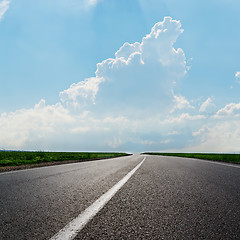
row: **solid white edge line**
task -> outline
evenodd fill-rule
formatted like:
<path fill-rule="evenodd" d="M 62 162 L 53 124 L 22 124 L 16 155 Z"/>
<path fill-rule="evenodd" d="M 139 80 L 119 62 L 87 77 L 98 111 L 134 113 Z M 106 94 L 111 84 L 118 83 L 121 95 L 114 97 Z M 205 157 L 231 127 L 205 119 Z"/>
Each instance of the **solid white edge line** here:
<path fill-rule="evenodd" d="M 70 240 L 74 239 L 76 235 L 80 232 L 89 221 L 100 211 L 121 188 L 130 178 L 137 170 L 142 164 L 145 161 L 146 157 L 144 157 L 144 159 L 133 169 L 124 177 L 116 184 L 109 190 L 99 198 L 91 205 L 81 213 L 50 239 L 51 240 Z"/>
<path fill-rule="evenodd" d="M 205 162 L 214 164 L 221 165 L 229 167 L 240 168 L 240 166 L 231 164 L 225 163 L 214 161 L 203 159 L 192 158 L 184 157 L 179 157 L 182 158 L 188 159 L 194 161 Z M 157 156 L 163 157 L 174 157 L 179 158 L 176 156 L 169 156 L 159 155 Z M 152 156 L 154 156 L 153 154 Z M 158 155 L 154 155 L 156 156 Z"/>
<path fill-rule="evenodd" d="M 4 172 L 0 172 L 0 175 L 9 174 L 15 174 L 20 172 L 29 171 L 34 171 L 34 170 L 36 171 L 40 169 L 42 170 L 43 169 L 54 167 L 55 167 L 74 164 L 79 164 L 90 163 L 89 161 L 84 161 L 82 162 L 75 162 L 64 164 L 59 164 L 47 166 L 36 167 L 25 169 L 12 170 Z M 101 161 L 105 161 L 113 159 L 114 158 L 109 158 L 105 159 L 100 159 Z M 93 163 L 99 161 L 100 160 L 92 160 L 91 163 Z M 131 157 L 129 156 L 123 156 L 126 157 Z"/>
<path fill-rule="evenodd" d="M 231 164 L 227 164 L 215 161 L 212 161 L 203 159 L 199 159 L 193 158 L 195 159 L 192 158 L 191 160 L 203 161 L 214 164 L 221 165 L 229 167 L 240 168 L 240 166 L 235 165 Z M 189 157 L 188 159 L 190 159 Z"/>

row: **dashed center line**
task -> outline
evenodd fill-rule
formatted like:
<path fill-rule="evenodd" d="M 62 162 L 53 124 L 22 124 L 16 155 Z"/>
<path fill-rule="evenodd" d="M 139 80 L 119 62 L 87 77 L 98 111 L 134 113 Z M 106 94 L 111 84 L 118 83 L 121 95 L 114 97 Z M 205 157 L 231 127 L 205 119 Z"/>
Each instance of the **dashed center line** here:
<path fill-rule="evenodd" d="M 124 177 L 116 184 L 98 199 L 90 206 L 81 213 L 50 239 L 51 240 L 70 240 L 74 239 L 76 235 L 80 232 L 89 221 L 104 207 L 110 200 L 121 188 L 130 178 L 137 170 L 142 164 L 145 161 L 146 157 L 144 157 L 144 159 L 133 169 Z"/>

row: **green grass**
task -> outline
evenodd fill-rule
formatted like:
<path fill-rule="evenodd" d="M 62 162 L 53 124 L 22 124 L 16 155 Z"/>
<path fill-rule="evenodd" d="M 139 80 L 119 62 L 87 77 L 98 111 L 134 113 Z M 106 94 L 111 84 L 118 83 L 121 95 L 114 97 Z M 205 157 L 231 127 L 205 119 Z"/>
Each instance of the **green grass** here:
<path fill-rule="evenodd" d="M 15 166 L 31 164 L 36 164 L 46 162 L 57 162 L 74 160 L 79 161 L 83 161 L 97 159 L 102 159 L 121 156 L 126 156 L 130 154 L 122 153 L 113 153 L 105 152 L 107 153 L 91 152 L 50 152 L 32 151 L 34 152 L 26 151 L 0 151 L 0 166 Z"/>
<path fill-rule="evenodd" d="M 143 154 L 154 155 L 172 156 L 191 158 L 194 158 L 201 159 L 217 161 L 226 162 L 236 163 L 240 163 L 240 154 L 228 154 L 208 153 L 145 153 Z"/>

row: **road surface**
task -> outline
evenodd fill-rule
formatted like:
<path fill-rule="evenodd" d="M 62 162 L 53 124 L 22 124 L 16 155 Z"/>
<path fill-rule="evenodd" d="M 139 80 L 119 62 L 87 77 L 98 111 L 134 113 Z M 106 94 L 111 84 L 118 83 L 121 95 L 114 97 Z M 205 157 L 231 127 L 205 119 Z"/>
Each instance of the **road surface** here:
<path fill-rule="evenodd" d="M 147 156 L 143 163 L 144 155 L 134 155 L 129 157 L 53 166 L 12 172 L 0 173 L 0 239 L 50 239 L 56 235 L 73 220 L 78 218 L 86 209 L 122 179 L 141 162 L 140 166 L 120 189 L 93 218 L 73 239 L 240 239 L 240 170 L 239 166 L 224 165 L 202 160 L 160 156 Z"/>

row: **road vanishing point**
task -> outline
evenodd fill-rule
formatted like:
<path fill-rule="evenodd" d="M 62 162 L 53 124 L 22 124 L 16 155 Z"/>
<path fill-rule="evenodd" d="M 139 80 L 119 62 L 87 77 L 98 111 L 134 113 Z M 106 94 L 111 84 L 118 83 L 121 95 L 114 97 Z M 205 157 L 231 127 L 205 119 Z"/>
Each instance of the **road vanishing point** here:
<path fill-rule="evenodd" d="M 52 240 L 89 239 L 205 239 L 240 239 L 240 166 L 187 158 L 160 156 L 132 155 L 132 156 L 78 163 L 75 163 L 0 173 L 0 239 L 19 240 L 37 239 Z"/>

